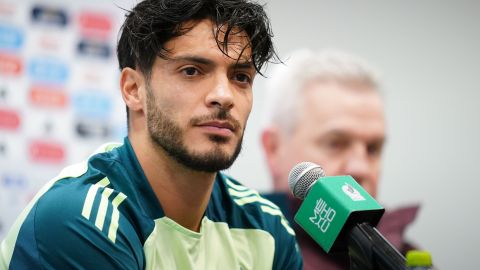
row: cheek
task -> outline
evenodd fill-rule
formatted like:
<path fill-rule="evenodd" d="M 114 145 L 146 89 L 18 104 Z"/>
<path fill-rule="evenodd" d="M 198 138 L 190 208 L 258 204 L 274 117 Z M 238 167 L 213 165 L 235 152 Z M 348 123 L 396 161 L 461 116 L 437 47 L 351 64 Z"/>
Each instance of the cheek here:
<path fill-rule="evenodd" d="M 377 191 L 376 185 L 370 182 L 368 183 L 364 183 L 362 186 L 367 192 L 369 194 L 373 197 L 375 198 L 376 196 L 376 189 Z"/>
<path fill-rule="evenodd" d="M 242 96 L 243 97 L 238 98 L 236 103 L 235 106 L 236 107 L 232 112 L 232 116 L 237 117 L 239 118 L 237 118 L 241 123 L 242 121 L 242 126 L 245 127 L 250 114 L 252 109 L 252 100 L 250 99 L 246 99 L 246 98 Z"/>
<path fill-rule="evenodd" d="M 317 162 L 313 154 L 312 147 L 306 142 L 301 140 L 301 138 L 295 138 L 294 140 L 286 141 L 280 144 L 282 148 L 278 153 L 278 158 L 282 161 L 281 165 L 284 169 L 289 171 L 296 165 L 301 162 L 308 161 L 313 162 Z"/>
<path fill-rule="evenodd" d="M 187 95 L 178 94 L 173 96 L 164 97 L 161 103 L 158 105 L 161 110 L 167 113 L 170 118 L 175 121 L 187 121 L 194 116 L 200 114 L 195 112 L 196 107 L 198 110 L 198 102 L 192 99 L 192 97 Z"/>
<path fill-rule="evenodd" d="M 320 145 L 316 142 L 310 139 L 306 139 L 299 143 L 302 144 L 298 146 L 304 153 L 305 158 L 306 158 L 315 163 L 316 163 L 325 169 L 327 167 L 333 168 L 333 165 L 336 163 L 334 158 L 329 155 L 324 147 Z"/>
<path fill-rule="evenodd" d="M 323 159 L 322 160 L 318 160 L 316 163 L 320 165 L 323 168 L 326 175 L 326 176 L 345 175 L 345 173 L 343 173 L 340 167 L 337 162 L 331 160 L 327 160 Z"/>
<path fill-rule="evenodd" d="M 273 159 L 279 169 L 283 171 L 289 170 L 296 164 L 298 159 L 297 157 L 299 153 L 296 148 L 292 141 L 287 140 L 283 137 L 278 137 L 276 144 L 277 149 L 274 153 Z"/>
<path fill-rule="evenodd" d="M 252 109 L 253 105 L 253 100 L 251 94 L 249 94 L 247 93 L 246 95 L 241 97 L 241 101 L 242 100 L 239 104 L 241 106 L 241 110 L 243 111 L 245 116 L 248 117 Z"/>
<path fill-rule="evenodd" d="M 319 165 L 324 170 L 326 175 L 329 176 L 337 175 L 341 175 L 345 174 L 342 167 L 343 161 L 342 157 L 330 155 L 324 148 L 317 145 L 311 147 L 308 151 L 308 158 L 313 162 Z"/>
<path fill-rule="evenodd" d="M 377 170 L 373 170 L 372 173 L 371 173 L 363 179 L 363 181 L 362 185 L 366 190 L 368 193 L 375 197 L 378 186 L 379 180 L 379 171 Z"/>
<path fill-rule="evenodd" d="M 371 176 L 369 181 L 371 186 L 372 186 L 375 190 L 378 185 L 380 175 L 378 169 L 377 172 L 373 173 L 372 176 Z"/>

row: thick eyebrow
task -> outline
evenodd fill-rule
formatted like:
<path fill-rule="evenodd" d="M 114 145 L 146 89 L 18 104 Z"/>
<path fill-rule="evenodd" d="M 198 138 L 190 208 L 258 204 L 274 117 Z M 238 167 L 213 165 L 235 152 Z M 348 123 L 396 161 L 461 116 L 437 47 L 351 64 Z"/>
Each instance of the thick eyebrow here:
<path fill-rule="evenodd" d="M 187 55 L 183 56 L 171 57 L 170 60 L 174 62 L 191 62 L 204 65 L 211 66 L 215 66 L 216 64 L 215 62 L 207 58 L 206 58 L 199 56 L 194 56 Z M 230 64 L 229 68 L 236 69 L 254 69 L 254 64 L 250 61 L 237 61 L 234 63 Z"/>
<path fill-rule="evenodd" d="M 187 56 L 184 56 L 172 57 L 168 59 L 175 62 L 191 62 L 199 64 L 208 65 L 215 65 L 215 64 L 212 60 L 202 57 L 197 56 L 193 56 L 185 55 Z"/>
<path fill-rule="evenodd" d="M 328 130 L 318 135 L 321 135 L 317 137 L 322 138 L 327 138 L 331 137 L 342 138 L 349 138 L 352 136 L 349 133 L 342 130 L 336 129 L 331 129 L 333 130 Z"/>
<path fill-rule="evenodd" d="M 241 61 L 243 62 L 238 61 L 231 65 L 233 69 L 255 69 L 253 63 L 250 61 Z"/>

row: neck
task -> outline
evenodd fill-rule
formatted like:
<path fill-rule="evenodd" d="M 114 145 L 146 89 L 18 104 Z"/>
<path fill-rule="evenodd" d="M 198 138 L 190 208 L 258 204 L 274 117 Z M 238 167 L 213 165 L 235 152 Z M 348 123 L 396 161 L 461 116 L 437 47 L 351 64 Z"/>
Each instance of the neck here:
<path fill-rule="evenodd" d="M 193 231 L 199 231 L 201 222 L 209 201 L 215 179 L 216 173 L 208 173 L 191 170 L 170 157 L 161 147 L 153 143 L 148 135 L 145 136 L 129 134 L 129 138 L 135 153 L 143 170 L 145 175 L 161 205 L 165 215 L 184 227 Z"/>

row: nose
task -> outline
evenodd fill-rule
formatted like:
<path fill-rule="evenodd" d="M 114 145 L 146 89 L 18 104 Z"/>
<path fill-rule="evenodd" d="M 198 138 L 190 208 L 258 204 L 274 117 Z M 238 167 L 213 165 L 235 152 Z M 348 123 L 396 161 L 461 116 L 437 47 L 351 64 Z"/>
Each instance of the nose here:
<path fill-rule="evenodd" d="M 225 110 L 229 110 L 233 107 L 234 103 L 233 89 L 230 81 L 227 76 L 223 75 L 219 75 L 214 78 L 212 88 L 208 93 L 206 99 L 207 106 L 212 107 L 218 107 Z"/>

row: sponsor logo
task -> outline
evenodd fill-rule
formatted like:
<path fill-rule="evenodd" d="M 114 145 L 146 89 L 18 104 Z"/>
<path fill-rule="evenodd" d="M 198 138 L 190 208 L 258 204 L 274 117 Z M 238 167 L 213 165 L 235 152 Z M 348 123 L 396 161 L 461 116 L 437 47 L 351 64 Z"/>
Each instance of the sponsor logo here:
<path fill-rule="evenodd" d="M 93 117 L 96 119 L 106 118 L 109 117 L 113 106 L 111 96 L 101 93 L 97 90 L 86 90 L 84 91 L 75 93 L 72 95 L 71 102 L 73 109 L 76 114 L 80 116 Z"/>
<path fill-rule="evenodd" d="M 57 83 L 65 83 L 68 78 L 69 74 L 69 70 L 67 64 L 62 61 L 56 59 L 48 58 L 34 58 L 29 61 L 28 67 L 28 72 L 31 79 L 38 82 Z"/>
<path fill-rule="evenodd" d="M 0 129 L 15 130 L 19 129 L 20 123 L 20 117 L 17 111 L 5 109 L 0 109 Z"/>
<path fill-rule="evenodd" d="M 63 41 L 61 36 L 53 35 L 41 34 L 43 35 L 38 36 L 36 41 L 34 42 L 39 45 L 37 46 L 40 48 L 47 51 L 57 52 L 62 49 L 62 46 L 65 46 L 65 42 Z"/>
<path fill-rule="evenodd" d="M 360 192 L 350 185 L 346 183 L 342 186 L 342 191 L 354 201 L 364 201 L 365 199 L 360 193 Z"/>
<path fill-rule="evenodd" d="M 328 206 L 326 202 L 322 199 L 321 198 L 317 200 L 315 208 L 313 210 L 313 216 L 308 219 L 321 231 L 321 232 L 326 233 L 328 229 L 336 214 L 336 212 L 332 207 Z"/>
<path fill-rule="evenodd" d="M 0 15 L 7 17 L 8 16 L 13 16 L 16 12 L 16 6 L 12 4 L 8 3 L 0 3 Z"/>
<path fill-rule="evenodd" d="M 86 138 L 105 138 L 110 136 L 111 132 L 111 128 L 108 124 L 108 122 L 104 122 L 104 123 L 92 121 L 91 119 L 85 119 L 83 120 L 79 120 L 75 125 L 75 129 L 76 133 L 79 137 Z"/>
<path fill-rule="evenodd" d="M 79 14 L 79 21 L 80 31 L 86 36 L 99 36 L 104 37 L 108 35 L 111 31 L 113 27 L 112 22 L 113 21 L 110 15 L 97 12 L 84 12 Z"/>
<path fill-rule="evenodd" d="M 6 188 L 10 188 L 14 187 L 21 188 L 25 187 L 27 184 L 27 180 L 23 177 L 16 175 L 4 175 L 1 182 L 2 186 Z"/>
<path fill-rule="evenodd" d="M 68 17 L 66 11 L 56 7 L 50 6 L 39 5 L 35 5 L 31 11 L 31 19 L 33 23 L 64 27 L 68 24 Z"/>
<path fill-rule="evenodd" d="M 22 61 L 19 57 L 14 55 L 8 54 L 0 53 L 0 74 L 8 75 L 12 75 L 16 76 L 20 74 L 21 73 L 23 68 Z"/>
<path fill-rule="evenodd" d="M 50 142 L 42 141 L 32 141 L 29 146 L 29 151 L 30 157 L 33 161 L 38 162 L 60 163 L 64 161 L 65 157 L 65 149 L 63 145 L 59 143 Z"/>
<path fill-rule="evenodd" d="M 87 68 L 82 68 L 78 73 L 79 78 L 85 82 L 86 82 L 90 83 L 87 85 L 93 85 L 96 87 L 101 84 L 111 80 L 111 77 L 107 77 L 105 76 L 105 72 L 100 69 L 97 67 L 92 66 Z"/>
<path fill-rule="evenodd" d="M 24 40 L 24 35 L 21 30 L 15 27 L 8 25 L 0 25 L 0 49 L 13 50 L 15 50 L 21 48 L 23 44 Z"/>
<path fill-rule="evenodd" d="M 82 56 L 88 56 L 102 58 L 109 58 L 111 55 L 111 49 L 109 45 L 109 44 L 91 40 L 81 40 L 77 45 L 77 53 Z"/>
<path fill-rule="evenodd" d="M 62 88 L 51 86 L 44 86 L 36 85 L 31 87 L 29 94 L 29 99 L 30 103 L 36 106 L 43 107 L 64 108 L 67 103 L 67 97 L 65 93 Z"/>

